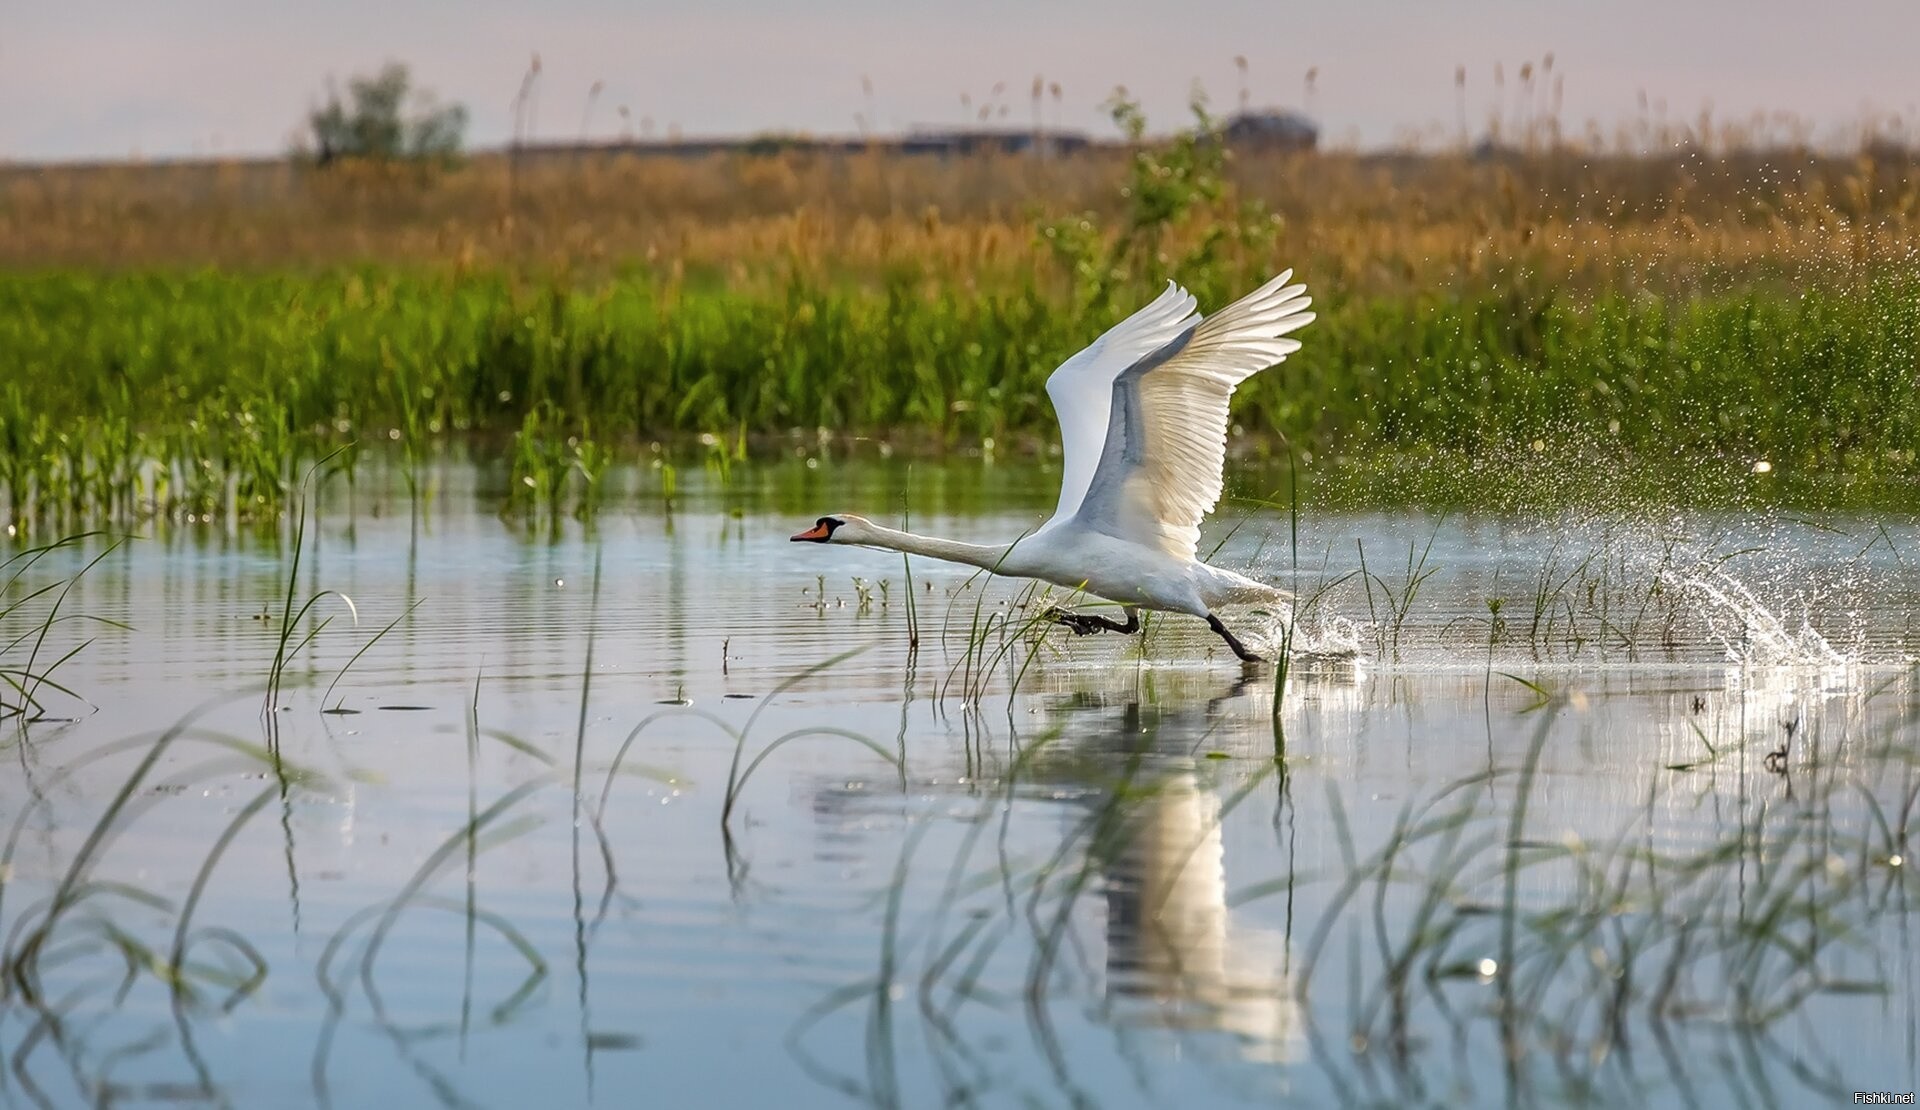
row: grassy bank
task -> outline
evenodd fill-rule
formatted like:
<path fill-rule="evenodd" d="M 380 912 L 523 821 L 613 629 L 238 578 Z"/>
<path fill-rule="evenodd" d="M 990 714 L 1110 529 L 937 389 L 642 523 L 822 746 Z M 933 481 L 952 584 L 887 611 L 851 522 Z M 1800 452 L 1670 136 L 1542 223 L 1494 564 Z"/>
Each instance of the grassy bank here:
<path fill-rule="evenodd" d="M 0 174 L 0 509 L 12 519 L 80 524 L 152 514 L 267 518 L 282 511 L 300 463 L 352 442 L 396 451 L 411 488 L 425 458 L 458 440 L 512 460 L 509 487 L 540 503 L 591 495 L 597 476 L 659 440 L 689 439 L 725 464 L 763 443 L 818 445 L 864 436 L 911 453 L 978 451 L 1016 457 L 1053 448 L 1045 374 L 1175 277 L 1215 308 L 1287 264 L 1311 285 L 1321 314 L 1294 360 L 1248 384 L 1236 401 L 1234 443 L 1239 455 L 1346 460 L 1427 497 L 1423 472 L 1538 472 L 1543 491 L 1577 470 L 1655 476 L 1654 488 L 1685 488 L 1689 474 L 1765 470 L 1787 489 L 1908 488 L 1915 481 L 1920 327 L 1920 185 L 1901 151 L 1840 158 L 1730 150 L 1633 157 L 1553 143 L 1487 154 L 1356 156 L 1230 150 L 1209 119 L 1176 139 L 1150 140 L 1135 106 L 1116 99 L 1111 111 L 1130 142 L 1072 159 L 719 156 L 696 160 L 481 161 L 446 172 L 375 166 L 21 170 Z"/>
<path fill-rule="evenodd" d="M 1003 453 L 1048 450 L 1055 431 L 1043 379 L 1114 316 L 1150 294 L 1144 283 L 1112 291 L 1110 307 L 1086 304 L 1037 280 L 990 290 L 792 280 L 761 291 L 694 289 L 637 275 L 591 283 L 527 282 L 510 274 L 361 270 L 298 274 L 42 274 L 0 276 L 0 480 L 11 516 L 278 511 L 293 460 L 348 442 L 392 442 L 414 457 L 456 438 L 494 442 L 528 455 L 553 446 L 564 468 L 590 443 L 601 466 L 675 433 L 733 446 L 794 432 L 882 437 L 909 452 L 997 446 Z M 1519 283 L 1477 293 L 1324 296 L 1302 353 L 1244 387 L 1234 409 L 1239 450 L 1389 458 L 1571 452 L 1677 468 L 1714 456 L 1764 461 L 1781 474 L 1913 479 L 1920 421 L 1920 279 L 1890 277 L 1791 293 L 1761 289 L 1667 300 L 1619 291 L 1581 297 Z M 1216 274 L 1206 295 L 1214 305 L 1239 275 Z"/>

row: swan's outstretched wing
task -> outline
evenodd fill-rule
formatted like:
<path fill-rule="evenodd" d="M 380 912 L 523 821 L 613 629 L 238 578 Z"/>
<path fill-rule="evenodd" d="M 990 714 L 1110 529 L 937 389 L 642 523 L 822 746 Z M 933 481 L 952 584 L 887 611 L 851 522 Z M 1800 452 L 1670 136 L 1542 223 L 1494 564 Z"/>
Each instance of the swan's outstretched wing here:
<path fill-rule="evenodd" d="M 1195 298 L 1171 280 L 1166 290 L 1150 304 L 1111 328 L 1087 347 L 1064 362 L 1050 376 L 1045 387 L 1057 414 L 1063 441 L 1063 482 L 1057 508 L 1049 523 L 1066 521 L 1078 511 L 1099 463 L 1107 435 L 1115 380 L 1136 363 L 1173 341 L 1197 321 Z"/>
<path fill-rule="evenodd" d="M 1120 538 L 1154 546 L 1180 558 L 1193 559 L 1201 521 L 1221 497 L 1230 396 L 1240 382 L 1300 349 L 1299 341 L 1283 337 L 1314 320 L 1304 285 L 1289 285 L 1290 270 L 1196 325 L 1185 324 L 1172 340 L 1118 374 L 1111 386 L 1103 449 L 1074 522 Z"/>

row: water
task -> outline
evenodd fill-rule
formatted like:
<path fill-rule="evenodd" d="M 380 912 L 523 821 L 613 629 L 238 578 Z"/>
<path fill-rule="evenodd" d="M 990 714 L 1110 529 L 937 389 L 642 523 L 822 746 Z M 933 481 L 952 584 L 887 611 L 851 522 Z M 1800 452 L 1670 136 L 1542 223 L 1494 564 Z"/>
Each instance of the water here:
<path fill-rule="evenodd" d="M 1919 800 L 1911 659 L 1920 526 L 1910 520 L 1756 514 L 1561 515 L 1548 519 L 1333 513 L 1250 517 L 1217 558 L 1297 588 L 1296 659 L 1278 696 L 1272 669 L 1243 672 L 1197 622 L 1159 619 L 1136 638 L 1022 634 L 1032 598 L 931 563 L 912 568 L 921 649 L 908 651 L 906 585 L 897 555 L 788 544 L 784 537 L 822 512 L 898 504 L 900 471 L 791 468 L 722 491 L 694 482 L 674 513 L 624 499 L 597 524 L 531 536 L 496 517 L 484 474 L 449 468 L 423 522 L 394 501 L 332 493 L 307 534 L 296 594 L 341 590 L 358 610 L 323 599 L 300 628 L 334 618 L 288 665 L 280 710 L 261 709 L 287 591 L 286 546 L 181 528 L 119 548 L 81 576 L 60 611 L 118 621 L 56 624 L 38 665 L 91 638 L 42 694 L 45 720 L 6 727 L 0 1019 L 0 1105 L 178 1101 L 257 1105 L 889 1104 L 1324 1105 L 1335 1102 L 1784 1106 L 1915 1087 L 1920 1031 L 1906 828 Z M 1049 476 L 967 466 L 914 476 L 915 528 L 965 538 L 1011 537 L 1044 511 Z M 81 570 L 99 542 L 47 557 L 22 579 L 36 588 Z M 1239 612 L 1227 623 L 1274 644 L 1284 615 Z"/>

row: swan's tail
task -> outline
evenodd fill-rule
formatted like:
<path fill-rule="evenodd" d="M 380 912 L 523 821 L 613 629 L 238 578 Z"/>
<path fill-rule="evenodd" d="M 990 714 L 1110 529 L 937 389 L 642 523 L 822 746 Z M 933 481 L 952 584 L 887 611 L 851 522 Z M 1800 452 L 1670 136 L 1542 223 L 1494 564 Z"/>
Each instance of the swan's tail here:
<path fill-rule="evenodd" d="M 1294 596 L 1291 592 L 1247 577 L 1236 572 L 1200 563 L 1204 576 L 1201 583 L 1201 596 L 1209 606 L 1228 604 L 1284 604 L 1292 601 Z"/>

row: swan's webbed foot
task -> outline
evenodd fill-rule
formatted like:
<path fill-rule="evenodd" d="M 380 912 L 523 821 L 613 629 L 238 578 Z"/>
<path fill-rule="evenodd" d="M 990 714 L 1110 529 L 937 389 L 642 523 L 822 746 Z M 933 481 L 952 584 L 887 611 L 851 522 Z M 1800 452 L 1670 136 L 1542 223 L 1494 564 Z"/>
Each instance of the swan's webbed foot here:
<path fill-rule="evenodd" d="M 1245 647 L 1224 625 L 1213 613 L 1207 613 L 1207 620 L 1212 631 L 1221 637 L 1242 663 L 1253 664 L 1264 662 L 1262 658 L 1249 652 Z"/>
<path fill-rule="evenodd" d="M 1077 637 L 1109 631 L 1130 634 L 1137 632 L 1140 627 L 1137 610 L 1132 607 L 1124 608 L 1127 620 L 1123 623 L 1095 614 L 1069 612 L 1056 607 L 1049 607 L 1041 613 L 1041 618 L 1067 626 Z"/>

